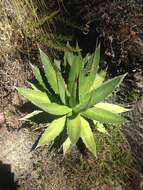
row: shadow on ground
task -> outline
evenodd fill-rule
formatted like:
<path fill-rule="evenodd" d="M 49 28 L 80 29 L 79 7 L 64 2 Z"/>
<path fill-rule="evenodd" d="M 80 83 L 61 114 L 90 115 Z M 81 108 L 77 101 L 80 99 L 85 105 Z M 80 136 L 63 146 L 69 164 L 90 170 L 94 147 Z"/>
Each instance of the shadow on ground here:
<path fill-rule="evenodd" d="M 0 190 L 17 190 L 18 186 L 14 179 L 14 175 L 11 171 L 11 166 L 7 164 L 5 164 L 0 161 Z"/>

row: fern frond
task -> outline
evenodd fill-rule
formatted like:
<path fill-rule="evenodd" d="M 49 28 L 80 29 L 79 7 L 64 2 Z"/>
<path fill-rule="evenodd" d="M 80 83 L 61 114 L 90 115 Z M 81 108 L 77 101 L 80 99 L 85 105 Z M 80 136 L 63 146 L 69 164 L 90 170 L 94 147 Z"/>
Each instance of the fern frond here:
<path fill-rule="evenodd" d="M 57 10 L 53 12 L 49 15 L 44 16 L 35 20 L 34 22 L 33 19 L 33 18 L 28 19 L 26 25 L 25 23 L 26 29 L 35 29 L 40 27 L 47 22 L 51 21 L 59 12 L 58 10 Z"/>
<path fill-rule="evenodd" d="M 72 36 L 70 36 L 59 34 L 60 35 L 53 33 L 48 33 L 47 35 L 41 36 L 40 35 L 40 39 L 38 36 L 39 41 L 45 41 L 46 42 L 47 40 L 51 40 L 54 39 L 52 40 L 66 41 L 64 42 L 71 41 L 72 40 Z"/>
<path fill-rule="evenodd" d="M 70 20 L 66 18 L 61 17 L 57 17 L 53 19 L 56 21 L 62 23 L 65 25 L 70 27 L 73 28 L 81 30 L 85 29 L 83 28 L 85 27 L 81 25 Z"/>
<path fill-rule="evenodd" d="M 60 51 L 68 51 L 73 52 L 71 51 L 76 52 L 80 51 L 80 49 L 73 47 L 69 46 L 71 47 L 67 47 L 66 44 L 66 43 L 61 42 L 54 40 L 50 39 L 52 40 L 48 39 L 50 40 L 47 39 L 45 42 L 45 38 L 43 42 L 41 39 L 42 44 L 44 44 L 48 46 L 50 48 Z"/>

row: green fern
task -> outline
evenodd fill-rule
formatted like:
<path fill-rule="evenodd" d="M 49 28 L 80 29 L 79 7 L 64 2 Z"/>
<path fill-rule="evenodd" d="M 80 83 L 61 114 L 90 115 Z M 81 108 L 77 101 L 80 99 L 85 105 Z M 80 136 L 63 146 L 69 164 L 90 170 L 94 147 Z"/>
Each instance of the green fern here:
<path fill-rule="evenodd" d="M 50 10 L 47 6 L 45 2 L 45 0 L 11 0 L 12 10 L 14 11 L 14 15 L 15 15 L 12 19 L 12 23 L 10 24 L 19 24 L 20 29 L 26 38 L 31 39 L 34 43 L 35 44 L 44 45 L 53 49 L 60 51 L 72 51 L 76 52 L 77 50 L 76 48 L 72 47 L 67 47 L 66 45 L 66 41 L 70 41 L 72 40 L 72 36 L 67 36 L 69 35 L 59 33 L 59 30 L 57 30 L 56 25 L 58 24 L 63 25 L 66 27 L 77 28 L 75 29 L 83 30 L 83 26 L 79 24 L 69 20 L 68 18 L 63 17 L 63 15 L 61 15 L 60 9 L 58 10 Z M 4 4 L 2 0 L 0 3 L 3 8 L 4 8 Z M 63 7 L 64 5 L 62 1 L 61 2 L 61 6 Z M 20 19 L 22 21 L 18 23 L 17 23 Z M 6 12 L 5 14 L 10 14 Z"/>
<path fill-rule="evenodd" d="M 84 28 L 84 26 L 80 25 L 81 24 L 75 23 L 75 22 L 68 19 L 69 18 L 60 17 L 56 17 L 55 20 L 60 23 L 64 24 L 66 26 L 76 29 L 83 30 Z"/>

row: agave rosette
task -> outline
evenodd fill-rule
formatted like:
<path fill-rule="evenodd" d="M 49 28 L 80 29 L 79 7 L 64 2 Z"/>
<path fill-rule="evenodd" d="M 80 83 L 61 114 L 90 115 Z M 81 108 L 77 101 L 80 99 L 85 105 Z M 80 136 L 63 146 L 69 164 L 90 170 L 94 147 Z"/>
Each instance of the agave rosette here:
<path fill-rule="evenodd" d="M 54 120 L 47 124 L 48 125 L 38 142 L 37 147 L 48 144 L 52 142 L 56 139 L 62 135 L 62 140 L 60 142 L 63 148 L 65 154 L 72 144 L 75 144 L 81 139 L 89 151 L 95 155 L 96 155 L 96 144 L 94 139 L 93 128 L 103 133 L 108 133 L 104 125 L 104 124 L 108 123 L 113 124 L 122 124 L 126 120 L 119 114 L 128 110 L 118 105 L 105 102 L 105 101 L 119 85 L 122 81 L 126 75 L 121 75 L 109 80 L 104 82 L 106 73 L 106 69 L 98 72 L 99 68 L 100 54 L 100 47 L 98 47 L 93 54 L 90 55 L 88 54 L 83 58 L 80 52 L 76 53 L 70 52 L 65 52 L 64 57 L 64 63 L 57 61 L 51 62 L 48 56 L 40 49 L 40 55 L 42 63 L 44 67 L 44 77 L 40 70 L 37 66 L 32 65 L 32 68 L 36 81 L 37 79 L 38 87 L 31 83 L 31 88 L 18 88 L 18 92 L 30 101 L 40 109 L 27 115 L 23 119 L 27 120 L 34 116 L 38 116 L 42 111 L 55 116 Z"/>

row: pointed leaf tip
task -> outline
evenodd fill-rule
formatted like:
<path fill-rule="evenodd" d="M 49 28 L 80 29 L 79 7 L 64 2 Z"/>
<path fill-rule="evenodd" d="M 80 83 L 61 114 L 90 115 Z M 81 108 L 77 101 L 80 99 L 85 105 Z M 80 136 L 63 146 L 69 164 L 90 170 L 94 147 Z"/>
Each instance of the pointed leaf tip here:
<path fill-rule="evenodd" d="M 69 137 L 68 137 L 63 144 L 63 151 L 64 155 L 67 153 L 70 148 L 71 144 L 72 144 Z"/>
<path fill-rule="evenodd" d="M 38 148 L 40 146 L 42 146 L 46 144 L 48 144 L 52 141 L 58 136 L 59 136 L 59 134 L 63 131 L 65 124 L 66 116 L 64 116 L 60 118 L 53 121 L 47 128 L 44 132 L 39 140 L 38 145 L 35 147 Z"/>
<path fill-rule="evenodd" d="M 48 56 L 41 50 L 40 51 L 40 55 L 42 63 L 44 67 L 45 75 L 50 85 L 54 91 L 54 92 L 58 94 L 59 92 L 58 93 L 58 88 L 57 79 L 56 72 Z"/>
<path fill-rule="evenodd" d="M 96 146 L 94 138 L 93 133 L 88 122 L 89 121 L 86 121 L 82 116 L 81 118 L 81 131 L 80 135 L 84 143 L 89 151 L 95 156 L 96 156 Z"/>
<path fill-rule="evenodd" d="M 88 93 L 84 96 L 84 100 L 79 104 L 74 107 L 73 110 L 75 113 L 79 113 L 87 109 L 104 100 L 117 88 L 122 81 L 126 75 L 125 73 L 124 75 L 120 75 L 111 79 L 112 80 L 109 80 L 103 83 L 102 85 Z"/>
<path fill-rule="evenodd" d="M 129 111 L 129 109 L 123 107 L 115 104 L 103 102 L 99 103 L 93 106 L 96 107 L 101 108 L 105 110 L 110 111 L 114 113 L 121 113 Z"/>
<path fill-rule="evenodd" d="M 106 110 L 101 108 L 96 107 L 90 108 L 86 111 L 81 114 L 89 119 L 95 120 L 103 123 L 119 124 L 121 124 L 125 122 L 126 120 L 125 118 L 117 114 Z"/>
<path fill-rule="evenodd" d="M 68 118 L 67 121 L 67 130 L 70 140 L 73 144 L 77 144 L 75 143 L 78 141 L 80 134 L 81 124 L 80 120 L 80 116 L 78 116 L 74 118 Z"/>

